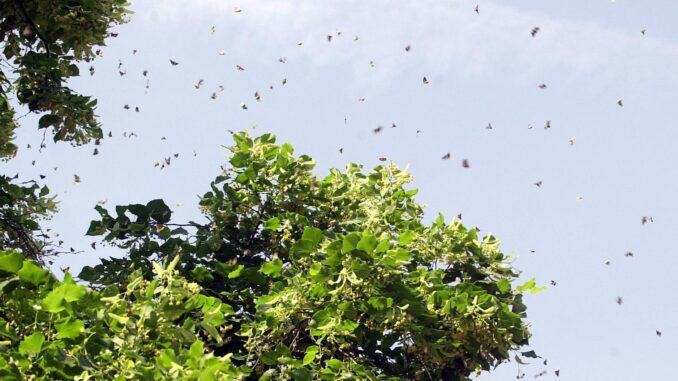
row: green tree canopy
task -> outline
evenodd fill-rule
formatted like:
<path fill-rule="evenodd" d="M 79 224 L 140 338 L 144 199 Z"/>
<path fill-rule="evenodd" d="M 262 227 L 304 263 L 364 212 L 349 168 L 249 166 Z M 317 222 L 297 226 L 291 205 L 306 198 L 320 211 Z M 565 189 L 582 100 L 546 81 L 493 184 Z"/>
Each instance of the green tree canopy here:
<path fill-rule="evenodd" d="M 96 100 L 76 93 L 65 85 L 68 79 L 79 75 L 78 62 L 92 60 L 96 55 L 95 47 L 104 45 L 104 39 L 112 35 L 110 31 L 112 27 L 125 21 L 127 3 L 123 0 L 75 0 L 61 1 L 39 0 L 1 0 L 0 5 L 0 87 L 0 160 L 7 160 L 16 154 L 18 146 L 13 142 L 17 126 L 15 107 L 27 108 L 30 113 L 41 114 L 38 125 L 38 129 L 52 129 L 54 141 L 69 141 L 76 145 L 104 137 L 95 115 Z M 55 253 L 56 249 L 49 237 L 39 226 L 39 220 L 50 217 L 57 209 L 54 199 L 48 196 L 48 187 L 39 187 L 35 181 L 19 182 L 14 174 L 2 173 L 0 177 L 0 249 L 18 249 L 24 256 L 41 262 Z"/>
<path fill-rule="evenodd" d="M 87 234 L 104 236 L 104 240 L 128 251 L 128 256 L 103 260 L 99 266 L 85 267 L 79 277 L 101 287 L 119 284 L 137 270 L 151 280 L 155 263 L 181 255 L 178 272 L 236 311 L 221 341 L 208 346 L 218 354 L 232 354 L 237 364 L 250 367 L 253 379 L 358 379 L 465 380 L 473 373 L 488 370 L 510 357 L 510 352 L 527 344 L 529 336 L 522 293 L 538 291 L 532 281 L 516 289 L 512 284 L 517 275 L 491 233 L 481 238 L 476 229 L 468 229 L 458 220 L 447 223 L 441 214 L 430 226 L 423 223 L 423 208 L 413 199 L 418 190 L 406 188 L 412 176 L 393 165 L 379 166 L 366 173 L 360 165 L 350 164 L 344 172 L 334 169 L 324 179 L 313 174 L 314 162 L 309 156 L 295 156 L 289 144 L 277 145 L 270 133 L 254 138 L 245 133 L 236 133 L 229 162 L 199 201 L 207 222 L 171 223 L 171 211 L 162 200 L 116 207 L 113 214 L 97 206 L 102 219 L 92 222 Z"/>
<path fill-rule="evenodd" d="M 80 75 L 76 62 L 89 61 L 95 57 L 95 47 L 104 45 L 104 39 L 111 35 L 110 28 L 124 21 L 127 3 L 123 0 L 75 0 L 61 1 L 39 0 L 2 0 L 0 4 L 0 26 L 3 66 L 0 70 L 0 158 L 12 157 L 18 148 L 12 142 L 17 125 L 14 118 L 15 112 L 12 103 L 24 106 L 31 112 L 44 114 L 40 119 L 39 128 L 53 128 L 55 141 L 62 140 L 79 144 L 104 137 L 94 114 L 96 100 L 76 93 L 65 85 L 66 79 Z"/>

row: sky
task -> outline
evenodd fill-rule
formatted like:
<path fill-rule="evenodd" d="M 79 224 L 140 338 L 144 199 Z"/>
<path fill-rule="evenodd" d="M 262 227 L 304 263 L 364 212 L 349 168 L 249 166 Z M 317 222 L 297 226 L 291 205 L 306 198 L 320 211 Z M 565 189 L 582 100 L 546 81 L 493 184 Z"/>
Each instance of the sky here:
<path fill-rule="evenodd" d="M 105 131 L 114 134 L 99 146 L 100 155 L 92 156 L 93 145 L 74 148 L 49 142 L 40 154 L 37 149 L 41 139 L 34 116 L 22 117 L 18 137 L 21 149 L 18 157 L 5 165 L 25 179 L 46 175 L 44 181 L 58 197 L 61 211 L 46 224 L 59 232 L 66 246 L 83 252 L 58 258 L 53 270 L 68 266 L 74 273 L 104 257 L 123 254 L 110 247 L 91 250 L 92 237 L 84 237 L 98 200 L 108 207 L 163 198 L 173 208 L 176 222 L 200 218 L 196 203 L 227 160 L 228 130 L 249 130 L 254 134 L 270 132 L 317 160 L 319 174 L 354 161 L 373 168 L 383 156 L 412 172 L 429 221 L 440 212 L 449 217 L 462 213 L 464 223 L 496 235 L 526 280 L 534 277 L 549 290 L 527 297 L 532 349 L 545 358 L 522 367 L 511 361 L 478 378 L 487 381 L 512 380 L 522 371 L 527 380 L 546 369 L 543 378 L 573 380 L 673 380 L 673 362 L 678 352 L 678 305 L 672 289 L 678 258 L 672 237 L 678 224 L 677 150 L 678 30 L 675 20 L 677 1 L 535 0 L 505 1 L 423 0 L 410 1 L 306 0 L 286 1 L 148 0 L 133 3 L 130 23 L 116 28 L 119 37 L 108 40 L 102 57 L 94 61 L 95 75 L 89 76 L 89 64 L 80 66 L 83 76 L 70 82 L 73 88 L 99 98 L 98 115 Z M 178 153 L 162 172 L 153 164 Z M 642 216 L 652 216 L 653 222 L 641 224 Z M 371 132 L 380 125 L 386 127 L 379 135 Z M 81 176 L 81 184 L 74 184 L 73 174 Z M 451 160 L 440 160 L 449 151 Z"/>

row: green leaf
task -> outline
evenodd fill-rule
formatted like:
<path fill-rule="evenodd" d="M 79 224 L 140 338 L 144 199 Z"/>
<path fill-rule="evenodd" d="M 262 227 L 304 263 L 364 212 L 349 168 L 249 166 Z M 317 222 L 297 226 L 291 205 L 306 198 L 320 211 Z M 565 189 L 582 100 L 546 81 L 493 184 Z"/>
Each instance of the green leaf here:
<path fill-rule="evenodd" d="M 204 352 L 204 344 L 201 340 L 197 339 L 191 346 L 189 350 L 189 356 L 194 359 L 198 360 L 203 356 Z"/>
<path fill-rule="evenodd" d="M 42 333 L 38 332 L 34 332 L 33 334 L 27 337 L 20 343 L 19 348 L 19 352 L 22 354 L 35 354 L 39 353 L 42 349 L 43 344 L 45 340 L 45 338 Z"/>
<path fill-rule="evenodd" d="M 522 285 L 516 287 L 516 290 L 520 293 L 525 293 L 527 292 L 531 294 L 535 294 L 542 291 L 546 289 L 548 287 L 537 287 L 535 278 L 532 278 L 526 282 Z"/>
<path fill-rule="evenodd" d="M 356 232 L 352 232 L 347 235 L 343 238 L 342 251 L 342 252 L 346 253 L 350 253 L 352 251 L 356 249 L 358 243 L 361 239 L 362 238 L 361 234 Z"/>
<path fill-rule="evenodd" d="M 317 228 L 313 227 L 305 227 L 302 235 L 301 239 L 304 240 L 310 241 L 313 246 L 316 248 L 323 238 L 323 234 L 321 230 Z"/>
<path fill-rule="evenodd" d="M 47 282 L 50 278 L 50 272 L 40 267 L 31 261 L 24 261 L 22 268 L 18 272 L 19 277 L 22 281 L 30 283 L 36 286 L 40 285 Z"/>
<path fill-rule="evenodd" d="M 162 199 L 156 199 L 147 203 L 146 208 L 148 208 L 149 214 L 152 219 L 161 224 L 164 224 L 170 221 L 171 215 L 171 211 L 169 207 L 165 203 Z"/>
<path fill-rule="evenodd" d="M 376 238 L 372 234 L 364 233 L 362 237 L 358 243 L 357 242 L 356 248 L 363 251 L 368 254 L 372 254 L 377 246 L 378 242 Z"/>
<path fill-rule="evenodd" d="M 313 378 L 312 372 L 309 369 L 305 368 L 295 368 L 293 372 L 293 380 L 296 381 L 311 381 Z"/>
<path fill-rule="evenodd" d="M 44 115 L 39 119 L 38 126 L 39 129 L 47 128 L 51 126 L 56 126 L 61 121 L 61 117 L 57 115 L 49 114 L 45 114 L 47 115 Z"/>
<path fill-rule="evenodd" d="M 401 245 L 406 245 L 410 243 L 413 239 L 415 237 L 416 233 L 412 231 L 406 231 L 402 233 L 401 233 L 399 237 L 398 238 L 398 243 Z"/>
<path fill-rule="evenodd" d="M 0 255 L 0 270 L 9 273 L 15 273 L 21 269 L 23 261 L 23 257 L 21 254 L 14 252 L 2 252 Z"/>
<path fill-rule="evenodd" d="M 302 363 L 304 366 L 309 364 L 313 362 L 320 348 L 316 345 L 312 345 L 312 346 L 307 347 Z"/>
<path fill-rule="evenodd" d="M 274 217 L 267 220 L 264 224 L 264 230 L 269 230 L 274 231 L 279 229 L 280 225 L 280 220 L 278 217 Z"/>
<path fill-rule="evenodd" d="M 81 335 L 84 331 L 84 322 L 80 320 L 71 320 L 69 319 L 64 322 L 56 325 L 57 334 L 57 338 L 61 339 L 63 338 L 72 339 L 76 338 Z"/>
<path fill-rule="evenodd" d="M 496 282 L 497 287 L 501 293 L 506 293 L 510 291 L 511 290 L 511 286 L 509 280 L 503 278 Z"/>
<path fill-rule="evenodd" d="M 48 295 L 42 300 L 42 304 L 46 311 L 49 312 L 55 313 L 63 311 L 66 307 L 66 303 L 71 303 L 79 300 L 87 294 L 87 288 L 84 286 L 76 284 L 73 280 L 71 275 L 67 273 L 62 283 L 57 287 L 48 293 Z"/>
<path fill-rule="evenodd" d="M 271 276 L 279 276 L 282 269 L 283 263 L 281 260 L 277 259 L 269 262 L 264 263 L 261 267 L 260 271 L 265 274 Z"/>
<path fill-rule="evenodd" d="M 235 269 L 229 272 L 227 276 L 229 279 L 233 279 L 238 278 L 241 274 L 244 268 L 244 265 L 238 265 Z"/>

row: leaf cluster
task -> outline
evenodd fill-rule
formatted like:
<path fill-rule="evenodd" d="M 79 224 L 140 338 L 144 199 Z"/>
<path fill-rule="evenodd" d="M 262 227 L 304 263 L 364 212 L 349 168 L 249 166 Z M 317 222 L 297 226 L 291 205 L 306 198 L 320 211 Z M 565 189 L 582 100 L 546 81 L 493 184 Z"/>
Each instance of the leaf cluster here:
<path fill-rule="evenodd" d="M 123 288 L 112 285 L 96 292 L 76 283 L 68 273 L 62 281 L 57 281 L 49 272 L 15 252 L 0 251 L 0 379 L 7 380 L 157 380 L 242 380 L 250 371 L 245 367 L 236 367 L 228 356 L 216 356 L 209 347 L 220 343 L 230 335 L 229 319 L 234 313 L 232 308 L 213 297 L 203 295 L 198 285 L 188 282 L 177 274 L 175 268 L 179 257 L 165 267 L 157 265 L 152 279 L 146 281 L 137 273 L 127 279 Z"/>
<path fill-rule="evenodd" d="M 15 154 L 17 148 L 12 142 L 17 124 L 14 118 L 15 112 L 10 101 L 13 97 L 18 104 L 26 106 L 29 112 L 44 114 L 39 120 L 39 129 L 53 128 L 54 140 L 70 141 L 76 145 L 104 137 L 95 116 L 96 100 L 76 93 L 64 84 L 68 79 L 80 75 L 76 62 L 89 61 L 96 56 L 94 47 L 104 45 L 104 39 L 112 35 L 110 28 L 125 21 L 128 3 L 123 0 L 78 0 L 60 1 L 38 0 L 2 0 L 0 4 L 0 36 L 3 68 L 0 72 L 0 158 L 8 158 Z"/>

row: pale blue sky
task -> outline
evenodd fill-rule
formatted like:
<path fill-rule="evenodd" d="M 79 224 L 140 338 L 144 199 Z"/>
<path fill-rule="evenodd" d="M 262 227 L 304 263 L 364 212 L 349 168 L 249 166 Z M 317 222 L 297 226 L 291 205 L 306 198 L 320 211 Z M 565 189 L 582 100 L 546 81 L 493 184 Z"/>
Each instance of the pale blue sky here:
<path fill-rule="evenodd" d="M 109 247 L 93 251 L 84 235 L 97 200 L 108 200 L 107 207 L 163 197 L 174 208 L 177 221 L 198 218 L 197 201 L 226 160 L 223 145 L 231 144 L 227 129 L 272 132 L 317 160 L 319 174 L 352 161 L 374 166 L 382 155 L 411 170 L 429 218 L 442 211 L 448 218 L 461 212 L 465 222 L 497 235 L 526 278 L 535 277 L 543 285 L 554 279 L 558 285 L 527 299 L 534 334 L 531 347 L 549 361 L 522 368 L 528 380 L 545 368 L 550 372 L 542 379 L 556 379 L 553 370 L 560 367 L 563 380 L 673 380 L 673 361 L 678 353 L 678 311 L 673 279 L 678 263 L 673 239 L 678 222 L 676 167 L 678 65 L 677 1 L 584 0 L 458 1 L 447 0 L 375 1 L 288 1 L 146 0 L 132 6 L 136 12 L 95 62 L 96 74 L 90 78 L 85 65 L 73 87 L 98 97 L 101 122 L 115 137 L 104 141 L 97 156 L 91 156 L 93 146 L 74 148 L 50 144 L 40 155 L 34 117 L 25 117 L 18 135 L 23 149 L 9 167 L 28 179 L 47 174 L 45 181 L 59 196 L 62 211 L 49 223 L 73 247 L 86 252 L 59 260 L 76 272 L 84 265 L 97 263 L 99 256 L 120 254 Z M 514 362 L 480 378 L 493 381 L 514 379 L 519 370 Z M 176 152 L 181 155 L 161 172 L 153 164 Z M 641 226 L 641 216 L 652 215 L 655 222 Z M 128 74 L 120 78 L 117 69 L 119 58 Z M 73 185 L 73 174 L 81 175 L 82 184 Z M 534 39 L 529 34 L 534 26 L 542 28 Z M 122 138 L 122 133 L 134 131 L 136 138 Z M 379 125 L 386 127 L 380 135 L 371 132 Z M 447 162 L 439 158 L 449 151 L 453 158 Z M 254 91 L 261 93 L 263 102 L 254 101 Z M 198 90 L 193 85 L 201 78 L 205 84 Z M 614 302 L 619 295 L 625 299 L 621 307 Z M 145 92 L 147 68 L 150 88 Z M 460 166 L 468 158 L 471 168 Z M 249 109 L 239 109 L 243 100 Z"/>

